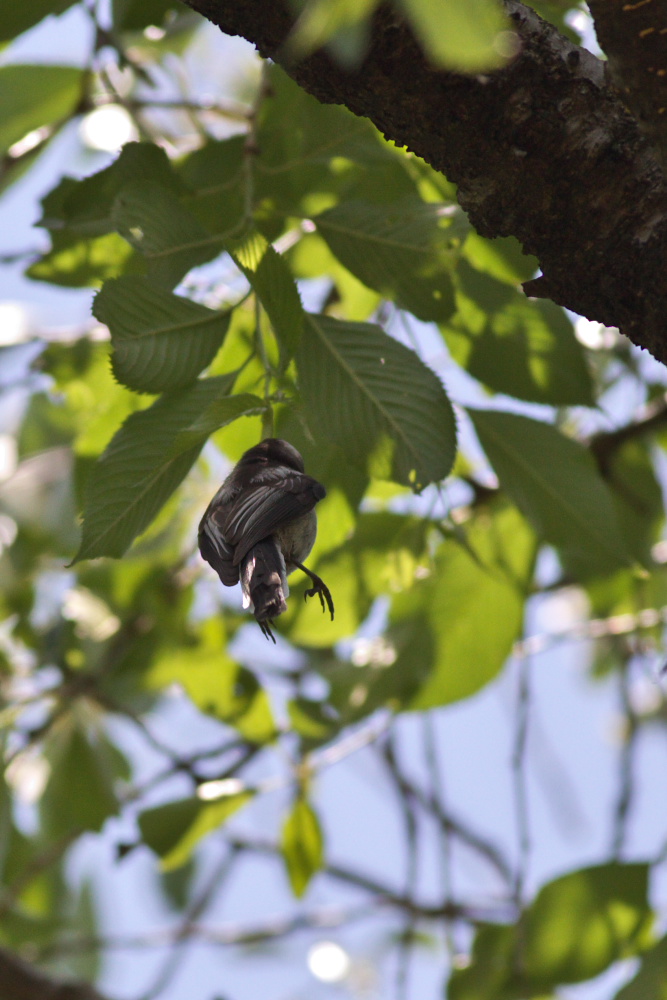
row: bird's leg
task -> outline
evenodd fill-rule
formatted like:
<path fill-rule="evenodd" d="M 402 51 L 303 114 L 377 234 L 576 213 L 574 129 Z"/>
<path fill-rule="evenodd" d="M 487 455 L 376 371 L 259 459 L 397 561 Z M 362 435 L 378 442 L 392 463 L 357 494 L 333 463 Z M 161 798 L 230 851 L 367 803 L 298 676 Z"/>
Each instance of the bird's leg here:
<path fill-rule="evenodd" d="M 274 644 L 276 644 L 276 640 L 274 635 L 271 629 L 271 623 L 269 619 L 261 620 L 257 619 L 258 624 L 262 632 L 267 639 L 273 641 Z"/>
<path fill-rule="evenodd" d="M 330 613 L 332 622 L 334 619 L 334 606 L 331 594 L 328 588 L 321 578 L 302 564 L 293 560 L 290 560 L 309 577 L 313 583 L 313 587 L 305 591 L 304 599 L 311 597 L 317 594 L 320 600 L 323 612 L 325 612 L 327 606 Z"/>

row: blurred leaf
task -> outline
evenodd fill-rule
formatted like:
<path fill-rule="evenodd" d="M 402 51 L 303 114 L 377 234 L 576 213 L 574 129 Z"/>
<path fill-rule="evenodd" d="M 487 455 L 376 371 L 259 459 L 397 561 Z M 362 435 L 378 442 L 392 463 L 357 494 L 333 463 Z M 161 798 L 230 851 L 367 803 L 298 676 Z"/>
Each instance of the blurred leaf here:
<path fill-rule="evenodd" d="M 205 442 L 206 434 L 197 435 L 198 441 L 186 450 L 175 454 L 172 450 L 178 435 L 191 427 L 211 404 L 227 395 L 233 383 L 233 375 L 200 380 L 191 387 L 164 394 L 148 409 L 131 415 L 116 434 L 91 471 L 84 512 L 82 543 L 74 561 L 105 555 L 120 557 L 139 533 L 143 532 L 192 466 Z M 228 420 L 235 419 L 243 413 L 235 412 Z"/>
<path fill-rule="evenodd" d="M 497 68 L 505 63 L 507 56 L 502 54 L 497 41 L 499 33 L 510 30 L 511 26 L 498 0 L 449 0 L 444 4 L 436 0 L 401 0 L 401 4 L 426 53 L 435 64 L 455 71 L 472 73 Z"/>
<path fill-rule="evenodd" d="M 118 812 L 118 802 L 114 789 L 116 777 L 127 776 L 126 767 L 119 771 L 120 753 L 100 731 L 88 731 L 73 717 L 68 717 L 52 734 L 46 744 L 45 753 L 51 767 L 51 774 L 41 800 L 40 809 L 42 821 L 50 839 L 56 841 L 84 830 L 99 831 L 107 817 Z"/>
<path fill-rule="evenodd" d="M 356 27 L 365 26 L 379 0 L 307 0 L 292 31 L 288 44 L 294 53 L 302 57 L 314 51 L 339 36 L 338 41 Z M 358 59 L 345 59 L 343 64 L 356 63 Z M 363 31 L 361 38 L 367 38 L 368 31 Z M 338 47 L 333 50 L 338 57 L 340 51 Z M 355 51 L 359 58 L 364 51 Z"/>
<path fill-rule="evenodd" d="M 649 941 L 653 919 L 647 899 L 648 865 L 611 863 L 570 873 L 544 886 L 517 926 L 481 925 L 476 934 L 471 967 L 453 972 L 448 989 L 449 1000 L 513 1000 L 549 994 L 560 984 L 579 982 L 596 977 L 614 962 L 644 949 Z"/>
<path fill-rule="evenodd" d="M 284 259 L 256 233 L 241 246 L 234 249 L 233 258 L 241 268 L 266 311 L 279 344 L 281 359 L 281 366 L 284 370 L 296 351 L 302 333 L 304 318 L 300 295 L 293 277 Z"/>
<path fill-rule="evenodd" d="M 424 564 L 429 525 L 421 519 L 387 512 L 364 512 L 359 516 L 352 538 L 340 538 L 337 545 L 327 546 L 327 530 L 341 520 L 347 536 L 354 525 L 349 519 L 349 510 L 339 494 L 338 503 L 329 504 L 329 495 L 318 507 L 318 543 L 321 536 L 325 541 L 316 545 L 308 562 L 323 578 L 332 592 L 336 610 L 333 623 L 320 613 L 317 604 L 304 602 L 302 594 L 310 585 L 306 578 L 290 577 L 292 598 L 288 612 L 281 620 L 281 629 L 291 642 L 311 647 L 331 647 L 338 641 L 353 634 L 367 616 L 375 599 L 382 595 L 393 595 L 411 587 Z"/>
<path fill-rule="evenodd" d="M 621 535 L 635 559 L 647 566 L 652 562 L 651 548 L 658 541 L 664 518 L 664 506 L 662 489 L 656 476 L 649 445 L 646 441 L 636 439 L 627 442 L 620 448 L 615 450 L 610 459 L 605 461 L 604 477 L 610 487 Z"/>
<path fill-rule="evenodd" d="M 223 825 L 229 818 L 253 798 L 254 792 L 246 791 L 224 797 L 216 801 L 208 802 L 193 798 L 171 802 L 142 812 L 138 820 L 143 841 L 161 858 L 161 870 L 172 871 L 184 865 L 190 858 L 197 844 L 209 833 Z"/>
<path fill-rule="evenodd" d="M 442 329 L 453 358 L 472 375 L 494 390 L 525 400 L 556 405 L 593 405 L 592 384 L 583 349 L 574 334 L 572 324 L 561 308 L 550 302 L 530 300 L 509 285 L 469 267 L 464 261 L 457 270 L 457 312 Z"/>
<path fill-rule="evenodd" d="M 442 216 L 442 205 L 424 203 L 416 199 L 386 206 L 351 200 L 347 200 L 314 218 L 313 222 L 337 258 L 361 281 L 424 321 L 447 319 L 454 310 L 454 298 L 447 257 L 450 250 L 449 221 Z"/>
<path fill-rule="evenodd" d="M 221 620 L 216 618 L 202 626 L 202 641 L 196 646 L 166 649 L 156 659 L 147 677 L 147 682 L 151 688 L 162 688 L 176 681 L 200 710 L 233 727 L 249 742 L 263 744 L 272 741 L 276 735 L 276 727 L 267 693 L 260 685 L 252 672 L 234 662 L 226 652 L 226 638 Z"/>
<path fill-rule="evenodd" d="M 171 11 L 179 8 L 179 4 L 171 0 L 112 0 L 113 25 L 116 31 L 141 31 L 146 27 L 152 25 L 160 27 L 163 23 L 167 14 Z"/>
<path fill-rule="evenodd" d="M 174 295 L 157 287 L 144 278 L 127 276 L 105 284 L 93 302 L 93 314 L 110 328 L 113 348 L 112 365 L 115 376 L 122 383 L 135 391 L 153 393 L 182 387 L 194 381 L 217 353 L 229 325 L 229 313 L 211 310 L 188 299 Z"/>
<path fill-rule="evenodd" d="M 8 64 L 0 67 L 0 153 L 4 153 L 16 142 L 33 130 L 60 122 L 73 114 L 83 96 L 84 72 L 76 67 L 52 65 L 30 65 Z"/>
<path fill-rule="evenodd" d="M 6 42 L 32 27 L 44 18 L 53 15 L 59 15 L 73 5 L 76 0 L 30 0 L 29 4 L 16 3 L 15 0 L 0 0 L 0 42 Z"/>
<path fill-rule="evenodd" d="M 667 937 L 663 937 L 653 948 L 645 952 L 641 959 L 641 964 L 637 973 L 615 996 L 615 1000 L 660 1000 L 667 1000 Z"/>
<path fill-rule="evenodd" d="M 300 795 L 294 803 L 291 811 L 286 818 L 283 824 L 280 844 L 290 884 L 294 894 L 298 899 L 303 896 L 312 878 L 323 867 L 323 836 L 318 817 L 312 806 Z"/>
<path fill-rule="evenodd" d="M 442 480 L 452 468 L 456 447 L 456 425 L 450 402 L 437 376 L 410 350 L 388 336 L 376 325 L 338 321 L 330 317 L 307 314 L 303 334 L 296 357 L 300 388 L 304 399 L 308 421 L 316 433 L 339 445 L 352 462 L 357 462 L 379 478 L 391 478 L 420 492 L 428 483 Z"/>
<path fill-rule="evenodd" d="M 513 506 L 500 505 L 478 511 L 474 521 L 465 524 L 466 548 L 452 540 L 441 544 L 432 574 L 392 602 L 388 638 L 398 651 L 394 669 L 405 676 L 418 675 L 421 683 L 420 691 L 401 707 L 422 710 L 467 698 L 497 676 L 522 633 L 524 604 L 531 583 L 538 543 L 531 529 Z"/>
<path fill-rule="evenodd" d="M 543 422 L 506 412 L 468 409 L 484 449 L 499 478 L 502 487 L 533 524 L 539 536 L 558 548 L 567 566 L 575 573 L 602 573 L 631 564 L 631 559 L 620 531 L 609 489 L 598 473 L 591 455 L 582 445 Z"/>

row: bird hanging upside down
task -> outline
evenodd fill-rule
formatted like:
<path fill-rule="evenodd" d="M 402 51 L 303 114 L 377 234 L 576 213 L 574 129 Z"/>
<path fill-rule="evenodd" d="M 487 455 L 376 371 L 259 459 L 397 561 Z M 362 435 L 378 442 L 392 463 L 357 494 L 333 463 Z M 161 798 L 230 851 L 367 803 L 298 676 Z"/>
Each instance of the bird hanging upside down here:
<path fill-rule="evenodd" d="M 303 596 L 319 596 L 323 612 L 327 606 L 333 621 L 334 607 L 330 592 L 320 577 L 305 567 L 303 561 L 311 551 L 316 537 L 317 523 L 314 507 L 326 494 L 324 487 L 305 473 L 302 456 L 292 445 L 281 439 L 267 438 L 244 454 L 211 501 L 199 525 L 199 548 L 204 559 L 215 569 L 224 585 L 233 586 L 241 579 L 243 607 L 252 610 L 264 635 L 275 642 L 271 627 L 274 619 L 286 610 L 289 593 L 287 575 L 299 568 L 310 577 L 313 585 Z"/>

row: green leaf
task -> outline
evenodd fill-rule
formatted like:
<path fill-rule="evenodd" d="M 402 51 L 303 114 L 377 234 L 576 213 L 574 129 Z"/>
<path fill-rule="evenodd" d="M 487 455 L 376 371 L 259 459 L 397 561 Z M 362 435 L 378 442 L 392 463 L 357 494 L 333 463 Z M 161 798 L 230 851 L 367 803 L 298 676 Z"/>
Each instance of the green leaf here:
<path fill-rule="evenodd" d="M 43 214 L 38 224 L 48 229 L 66 227 L 86 236 L 97 236 L 111 232 L 115 228 L 112 217 L 116 197 L 126 186 L 131 188 L 137 177 L 141 177 L 143 182 L 179 194 L 185 193 L 184 185 L 174 171 L 165 151 L 156 145 L 148 142 L 130 142 L 123 147 L 117 159 L 108 167 L 79 181 L 66 177 L 42 200 Z"/>
<path fill-rule="evenodd" d="M 245 195 L 247 180 L 245 165 L 247 156 L 245 135 L 237 135 L 222 141 L 210 140 L 182 160 L 177 166 L 178 174 L 192 193 L 187 205 L 206 231 L 213 234 L 227 233 L 239 237 L 247 224 Z"/>
<path fill-rule="evenodd" d="M 489 275 L 474 270 L 462 261 L 457 270 L 457 313 L 442 327 L 452 358 L 491 389 L 525 400 L 554 405 L 594 405 L 592 383 L 583 348 L 575 336 L 572 325 L 562 309 L 550 302 L 529 300 L 515 288 Z"/>
<path fill-rule="evenodd" d="M 115 233 L 110 233 L 90 239 L 85 239 L 70 230 L 56 231 L 52 233 L 52 248 L 28 268 L 26 273 L 29 278 L 65 287 L 98 287 L 106 280 L 116 277 L 123 272 L 134 253 L 125 240 Z"/>
<path fill-rule="evenodd" d="M 37 24 L 41 20 L 51 15 L 59 15 L 73 5 L 76 0 L 30 0 L 30 4 L 23 4 L 17 3 L 12 0 L 1 0 L 0 5 L 0 42 L 7 42 Z"/>
<path fill-rule="evenodd" d="M 498 36 L 500 32 L 509 30 L 511 26 L 497 0 L 447 0 L 446 4 L 435 0 L 401 0 L 401 4 L 427 54 L 435 64 L 452 70 L 472 73 L 496 68 L 504 64 L 511 51 L 505 52 L 498 46 Z"/>
<path fill-rule="evenodd" d="M 74 112 L 82 96 L 84 79 L 84 71 L 75 67 L 52 65 L 28 65 L 8 64 L 0 67 L 0 153 L 4 153 L 16 142 L 35 129 L 62 121 Z"/>
<path fill-rule="evenodd" d="M 302 57 L 312 52 L 333 40 L 338 42 L 334 50 L 336 57 L 340 58 L 342 38 L 347 39 L 354 28 L 361 28 L 361 39 L 365 41 L 368 33 L 364 29 L 379 0 L 308 0 L 300 14 L 288 43 L 292 51 Z M 340 61 L 357 63 L 363 53 L 364 45 L 359 49 L 355 46 L 351 55 L 357 57 Z"/>
<path fill-rule="evenodd" d="M 294 355 L 302 334 L 304 318 L 303 308 L 297 286 L 286 262 L 258 233 L 242 246 L 234 249 L 233 256 L 247 278 L 267 313 L 280 347 L 281 367 L 285 369 Z"/>
<path fill-rule="evenodd" d="M 450 220 L 442 214 L 442 206 L 410 199 L 390 206 L 347 200 L 312 220 L 334 254 L 358 279 L 424 321 L 448 319 L 454 309 L 454 294 L 449 272 L 451 249 Z"/>
<path fill-rule="evenodd" d="M 112 7 L 114 28 L 118 31 L 140 31 L 150 25 L 161 26 L 169 10 L 178 9 L 179 5 L 173 0 L 113 0 Z"/>
<path fill-rule="evenodd" d="M 179 434 L 189 429 L 210 405 L 228 394 L 235 376 L 221 376 L 196 382 L 194 386 L 164 394 L 150 408 L 130 415 L 91 470 L 84 511 L 82 542 L 74 561 L 102 556 L 120 557 L 139 533 L 143 532 L 192 466 L 205 442 L 206 434 L 197 435 L 197 442 L 186 450 L 175 453 L 171 450 Z M 230 420 L 244 414 L 237 412 Z"/>
<path fill-rule="evenodd" d="M 354 634 L 370 610 L 374 600 L 380 595 L 394 595 L 410 587 L 426 561 L 428 524 L 421 519 L 387 512 L 365 512 L 359 517 L 353 534 L 354 522 L 350 520 L 348 507 L 341 494 L 333 489 L 318 507 L 318 540 L 307 562 L 326 582 L 334 597 L 336 610 L 334 622 L 326 620 L 317 607 L 303 601 L 303 593 L 310 585 L 306 578 L 300 579 L 298 574 L 290 578 L 292 596 L 287 614 L 281 620 L 281 629 L 291 642 L 315 648 L 332 646 L 341 639 Z M 343 527 L 343 539 L 335 544 L 335 531 Z M 334 544 L 322 553 L 330 538 Z"/>
<path fill-rule="evenodd" d="M 410 350 L 391 338 L 375 325 L 340 321 L 327 316 L 307 314 L 302 338 L 296 356 L 299 384 L 303 397 L 308 421 L 318 434 L 339 445 L 350 459 L 366 467 L 379 478 L 391 478 L 418 491 L 429 483 L 442 480 L 451 471 L 456 449 L 456 425 L 450 402 L 437 376 Z"/>
<path fill-rule="evenodd" d="M 154 393 L 182 387 L 194 381 L 200 373 L 212 360 L 221 345 L 229 324 L 229 314 L 213 310 L 158 288 L 145 278 L 126 276 L 106 283 L 93 302 L 93 314 L 110 328 L 113 349 L 112 366 L 117 380 L 134 391 Z"/>
<path fill-rule="evenodd" d="M 188 861 L 198 843 L 209 833 L 223 825 L 230 817 L 250 801 L 255 794 L 251 791 L 244 791 L 227 795 L 215 801 L 207 802 L 194 798 L 174 801 L 142 812 L 138 819 L 143 841 L 162 859 L 161 866 L 162 871 L 170 871 L 180 867 Z"/>
<path fill-rule="evenodd" d="M 663 937 L 657 944 L 643 955 L 640 967 L 635 977 L 616 994 L 615 1000 L 659 1000 L 667 1000 L 667 937 Z"/>
<path fill-rule="evenodd" d="M 498 476 L 502 487 L 532 523 L 541 538 L 557 547 L 568 567 L 577 573 L 601 573 L 629 565 L 631 559 L 619 528 L 610 491 L 598 473 L 591 455 L 582 445 L 545 423 L 514 414 L 496 411 L 468 409 L 479 439 Z"/>
<path fill-rule="evenodd" d="M 91 732 L 72 717 L 68 717 L 60 728 L 56 728 L 46 747 L 46 755 L 51 767 L 51 775 L 41 799 L 41 818 L 52 842 L 82 830 L 99 831 L 107 818 L 118 811 L 118 802 L 114 789 L 116 777 L 127 776 L 124 760 L 101 732 Z"/>
<path fill-rule="evenodd" d="M 431 576 L 393 600 L 388 637 L 397 650 L 396 671 L 406 676 L 427 674 L 420 689 L 405 707 L 415 710 L 428 709 L 469 697 L 497 676 L 522 633 L 524 603 L 531 584 L 538 540 L 514 506 L 503 505 L 480 510 L 474 521 L 465 525 L 466 547 L 452 540 L 441 545 Z"/>
<path fill-rule="evenodd" d="M 193 214 L 181 203 L 173 190 L 150 181 L 141 180 L 124 185 L 116 196 L 112 211 L 113 224 L 119 233 L 146 258 L 152 278 L 168 287 L 175 287 L 189 270 L 216 257 L 223 250 L 222 236 L 208 234 Z"/>
<path fill-rule="evenodd" d="M 612 863 L 570 873 L 543 887 L 516 927 L 482 925 L 476 934 L 471 967 L 453 972 L 448 989 L 449 1000 L 512 1000 L 549 994 L 560 984 L 580 982 L 598 975 L 616 961 L 637 953 L 648 944 L 653 918 L 647 899 L 648 866 L 643 864 L 621 864 Z"/>
<path fill-rule="evenodd" d="M 151 689 L 161 689 L 175 682 L 182 687 L 195 705 L 202 711 L 233 727 L 249 742 L 264 744 L 272 741 L 276 735 L 276 726 L 267 692 L 261 686 L 252 672 L 234 662 L 225 651 L 228 641 L 222 620 L 218 616 L 202 627 L 201 642 L 197 645 L 165 650 L 158 655 L 147 674 L 146 682 Z"/>
<path fill-rule="evenodd" d="M 293 894 L 298 898 L 303 896 L 312 878 L 323 866 L 323 835 L 317 814 L 304 797 L 299 796 L 285 820 L 281 831 L 281 849 Z"/>

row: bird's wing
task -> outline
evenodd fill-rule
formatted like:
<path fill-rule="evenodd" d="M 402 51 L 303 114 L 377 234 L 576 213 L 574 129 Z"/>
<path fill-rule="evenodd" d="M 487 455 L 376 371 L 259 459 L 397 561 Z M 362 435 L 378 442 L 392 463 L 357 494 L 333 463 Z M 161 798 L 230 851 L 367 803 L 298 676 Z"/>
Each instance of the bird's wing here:
<path fill-rule="evenodd" d="M 234 548 L 233 563 L 235 568 L 253 546 L 270 535 L 283 524 L 312 510 L 316 503 L 326 495 L 323 487 L 311 477 L 291 471 L 288 475 L 278 470 L 266 470 L 262 475 L 261 481 L 253 483 L 239 493 L 233 502 L 226 509 L 223 530 L 227 544 Z"/>
<path fill-rule="evenodd" d="M 238 566 L 234 564 L 234 549 L 227 542 L 224 536 L 221 523 L 224 518 L 224 510 L 218 507 L 209 506 L 200 524 L 198 537 L 199 547 L 202 557 L 215 569 L 224 585 L 232 586 L 239 581 L 239 571 Z"/>

